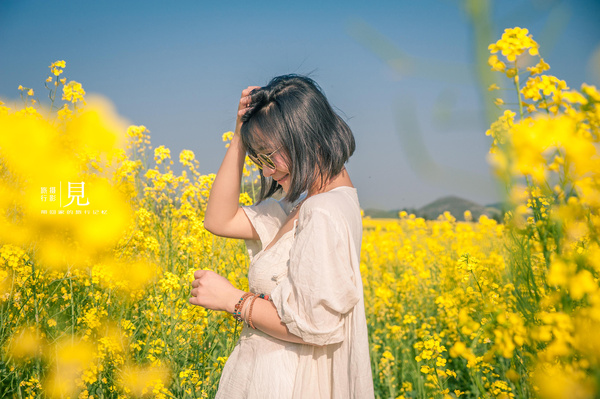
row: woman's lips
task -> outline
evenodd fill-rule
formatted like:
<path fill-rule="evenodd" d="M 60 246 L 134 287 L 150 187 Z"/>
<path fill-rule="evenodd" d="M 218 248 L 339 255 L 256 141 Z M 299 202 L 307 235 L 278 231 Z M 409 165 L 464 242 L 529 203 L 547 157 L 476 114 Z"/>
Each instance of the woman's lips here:
<path fill-rule="evenodd" d="M 284 181 L 288 179 L 289 175 L 290 174 L 286 174 L 286 175 L 278 179 L 275 179 L 279 184 Z"/>

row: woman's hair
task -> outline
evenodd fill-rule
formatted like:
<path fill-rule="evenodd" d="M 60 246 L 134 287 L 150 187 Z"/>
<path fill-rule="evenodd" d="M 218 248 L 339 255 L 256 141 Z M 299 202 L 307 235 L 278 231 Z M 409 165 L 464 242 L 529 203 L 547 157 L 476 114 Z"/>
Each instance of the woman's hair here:
<path fill-rule="evenodd" d="M 241 138 L 248 151 L 257 153 L 257 149 L 269 149 L 273 151 L 281 147 L 277 153 L 283 155 L 290 174 L 290 188 L 286 195 L 285 199 L 291 202 L 297 200 L 302 193 L 314 187 L 321 188 L 332 178 L 338 175 L 355 149 L 355 142 L 351 129 L 333 110 L 319 86 L 310 78 L 299 75 L 285 75 L 273 78 L 266 86 L 254 90 L 251 94 L 250 109 L 242 116 Z M 260 202 L 282 188 L 273 178 L 265 178 L 261 170 L 261 183 Z"/>

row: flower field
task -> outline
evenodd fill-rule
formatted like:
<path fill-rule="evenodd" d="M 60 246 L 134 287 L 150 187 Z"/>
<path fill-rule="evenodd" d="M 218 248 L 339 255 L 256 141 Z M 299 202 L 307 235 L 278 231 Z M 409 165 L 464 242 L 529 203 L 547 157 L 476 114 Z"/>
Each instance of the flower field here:
<path fill-rule="evenodd" d="M 203 214 L 214 175 L 202 174 L 192 151 L 184 150 L 179 155 L 182 173 L 175 173 L 169 148 L 152 147 L 150 133 L 144 126 L 124 126 L 107 101 L 87 96 L 82 84 L 64 78 L 66 62 L 53 62 L 45 86 L 51 103 L 41 106 L 32 88 L 19 87 L 23 105 L 17 109 L 0 106 L 0 398 L 123 398 L 128 397 L 213 398 L 223 366 L 236 341 L 241 326 L 228 315 L 214 313 L 188 304 L 192 274 L 198 268 L 213 269 L 245 290 L 248 260 L 243 242 L 215 237 L 202 228 Z M 460 223 L 449 213 L 432 222 L 403 213 L 391 221 L 365 218 L 361 265 L 370 338 L 373 377 L 377 398 L 592 398 L 600 396 L 600 332 L 600 93 L 593 85 L 571 90 L 564 81 L 544 73 L 550 68 L 539 55 L 539 47 L 525 28 L 507 29 L 500 40 L 490 46 L 490 67 L 502 75 L 508 97 L 495 100 L 504 113 L 486 132 L 493 139 L 489 159 L 506 191 L 509 208 L 502 224 L 484 217 Z M 240 203 L 252 204 L 257 170 L 247 162 Z M 230 132 L 222 136 L 225 143 L 232 137 Z"/>

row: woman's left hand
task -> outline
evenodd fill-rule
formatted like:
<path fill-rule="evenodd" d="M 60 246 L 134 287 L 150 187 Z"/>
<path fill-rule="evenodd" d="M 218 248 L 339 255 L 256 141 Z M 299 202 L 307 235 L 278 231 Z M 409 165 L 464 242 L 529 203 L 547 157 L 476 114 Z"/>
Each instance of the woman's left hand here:
<path fill-rule="evenodd" d="M 230 313 L 234 312 L 235 305 L 244 292 L 236 288 L 224 277 L 210 270 L 197 270 L 194 274 L 195 279 L 192 283 L 191 297 L 189 301 L 191 304 L 200 306 L 209 309 L 221 311 L 226 311 Z"/>

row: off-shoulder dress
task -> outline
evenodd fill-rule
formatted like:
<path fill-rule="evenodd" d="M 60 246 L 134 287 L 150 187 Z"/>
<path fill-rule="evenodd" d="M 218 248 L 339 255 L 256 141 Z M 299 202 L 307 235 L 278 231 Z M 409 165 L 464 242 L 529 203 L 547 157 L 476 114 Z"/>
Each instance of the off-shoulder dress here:
<path fill-rule="evenodd" d="M 320 399 L 361 399 L 374 397 L 360 267 L 360 253 L 362 226 L 359 203 L 355 187 L 342 186 L 307 198 L 300 207 L 298 218 L 293 229 L 286 233 L 268 249 L 264 250 L 275 236 L 295 204 L 269 199 L 254 206 L 243 208 L 261 239 L 246 241 L 251 261 L 248 272 L 249 288 L 253 293 L 270 295 L 279 315 L 290 331 L 310 344 L 298 344 L 280 340 L 244 325 L 239 340 L 224 367 L 216 399 L 298 399 L 303 398 Z"/>

